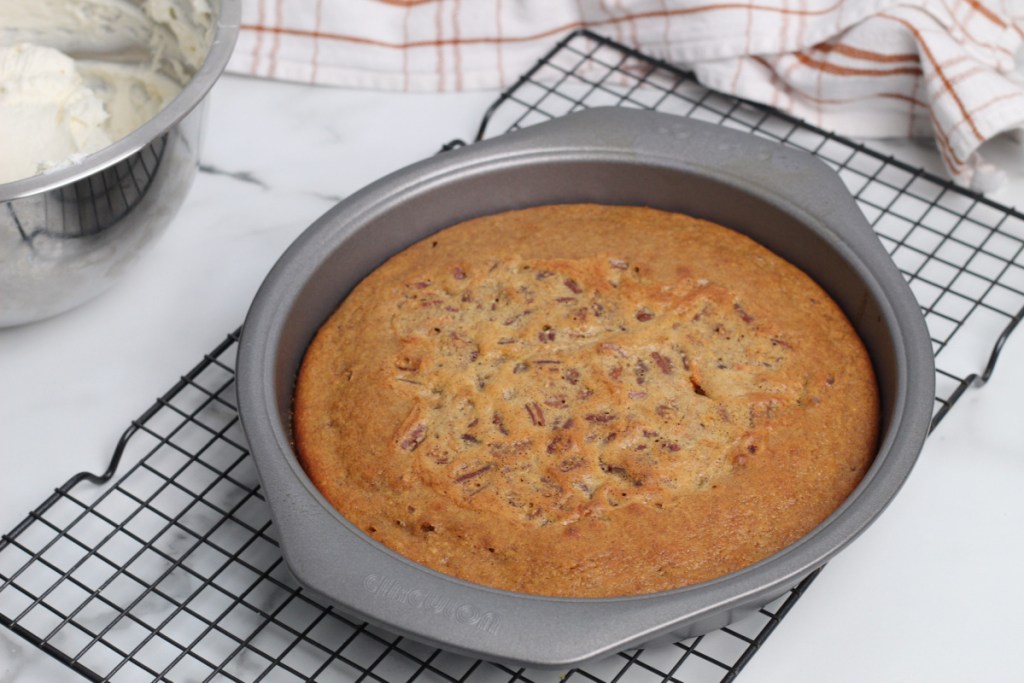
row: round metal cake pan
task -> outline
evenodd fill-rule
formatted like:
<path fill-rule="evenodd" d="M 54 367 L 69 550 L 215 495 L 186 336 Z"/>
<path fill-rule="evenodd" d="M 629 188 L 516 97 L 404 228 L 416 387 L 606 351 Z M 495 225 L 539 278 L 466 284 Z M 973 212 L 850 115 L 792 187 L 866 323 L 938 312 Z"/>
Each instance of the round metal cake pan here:
<path fill-rule="evenodd" d="M 301 583 L 343 612 L 428 644 L 494 661 L 539 667 L 568 667 L 667 637 L 684 638 L 717 629 L 782 595 L 858 536 L 886 507 L 909 474 L 929 429 L 934 392 L 932 348 L 919 305 L 837 175 L 813 156 L 734 130 L 658 113 L 619 109 L 589 110 L 434 157 L 383 178 L 341 202 L 307 229 L 275 264 L 255 298 L 244 324 L 236 369 L 240 415 L 288 565 Z M 442 575 L 399 556 L 349 524 L 316 490 L 297 461 L 291 438 L 292 392 L 302 357 L 315 332 L 356 284 L 391 255 L 441 229 L 470 218 L 535 205 L 583 202 L 648 206 L 703 217 L 745 233 L 806 271 L 840 304 L 866 344 L 879 378 L 883 423 L 878 455 L 863 481 L 839 509 L 803 539 L 755 565 L 703 584 L 649 595 L 602 599 L 550 598 L 496 590 Z M 352 406 L 353 414 L 374 406 Z"/>

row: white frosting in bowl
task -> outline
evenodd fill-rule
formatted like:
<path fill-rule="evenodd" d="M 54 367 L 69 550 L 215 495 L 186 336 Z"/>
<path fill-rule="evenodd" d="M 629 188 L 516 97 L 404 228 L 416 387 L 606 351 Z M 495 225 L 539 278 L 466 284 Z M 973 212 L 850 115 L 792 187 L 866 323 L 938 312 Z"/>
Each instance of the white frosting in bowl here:
<path fill-rule="evenodd" d="M 75 163 L 136 130 L 174 99 L 204 59 L 210 43 L 213 16 L 207 0 L 147 0 L 139 5 L 122 0 L 3 0 L 0 4 L 0 131 L 0 183 L 11 182 Z"/>

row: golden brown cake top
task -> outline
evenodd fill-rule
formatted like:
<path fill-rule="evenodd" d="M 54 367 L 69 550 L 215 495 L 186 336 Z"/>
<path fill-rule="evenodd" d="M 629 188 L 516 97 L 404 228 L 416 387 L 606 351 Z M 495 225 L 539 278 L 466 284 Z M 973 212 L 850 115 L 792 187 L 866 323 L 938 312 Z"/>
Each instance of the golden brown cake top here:
<path fill-rule="evenodd" d="M 317 487 L 351 521 L 389 547 L 441 572 L 506 589 L 557 595 L 613 595 L 643 593 L 707 580 L 757 561 L 799 538 L 826 517 L 853 489 L 874 456 L 878 410 L 874 379 L 865 350 L 839 309 L 805 274 L 747 238 L 711 223 L 651 209 L 576 205 L 541 207 L 477 219 L 446 230 L 397 255 L 363 281 L 317 335 L 303 364 L 296 395 L 295 426 L 300 458 Z"/>

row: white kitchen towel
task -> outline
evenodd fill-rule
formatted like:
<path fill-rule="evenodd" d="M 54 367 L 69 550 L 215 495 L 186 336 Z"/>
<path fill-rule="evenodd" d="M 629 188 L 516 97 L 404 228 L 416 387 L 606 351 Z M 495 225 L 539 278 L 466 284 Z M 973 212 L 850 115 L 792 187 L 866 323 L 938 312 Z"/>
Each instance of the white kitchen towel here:
<path fill-rule="evenodd" d="M 954 180 L 984 190 L 1000 175 L 979 158 L 978 148 L 1001 132 L 1019 135 L 1024 125 L 1024 86 L 1015 61 L 1024 40 L 1024 0 L 243 0 L 242 33 L 228 69 L 236 73 L 332 85 L 417 91 L 444 91 L 508 85 L 561 37 L 582 26 L 695 72 L 700 82 L 713 89 L 770 105 L 829 130 L 855 137 L 931 136 Z"/>

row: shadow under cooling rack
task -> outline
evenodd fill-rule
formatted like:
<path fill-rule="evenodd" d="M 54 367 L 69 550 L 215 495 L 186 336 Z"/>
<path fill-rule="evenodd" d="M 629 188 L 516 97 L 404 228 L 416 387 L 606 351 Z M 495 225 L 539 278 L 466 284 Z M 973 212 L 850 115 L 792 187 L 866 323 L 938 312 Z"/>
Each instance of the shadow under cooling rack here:
<path fill-rule="evenodd" d="M 339 615 L 306 595 L 285 567 L 238 420 L 233 385 L 237 334 L 233 333 L 127 429 L 108 471 L 100 475 L 80 474 L 67 482 L 0 541 L 0 623 L 90 680 L 251 681 L 644 681 L 717 682 L 733 680 L 814 578 L 739 623 L 681 643 L 621 653 L 595 664 L 566 672 L 516 670 L 429 648 Z M 934 422 L 938 422 L 966 388 L 991 374 L 1001 345 L 1024 312 L 1024 217 L 943 180 L 766 108 L 707 91 L 688 74 L 588 32 L 576 32 L 561 42 L 490 108 L 481 124 L 479 138 L 530 125 L 581 108 L 612 105 L 650 108 L 715 122 L 810 150 L 837 169 L 910 284 L 926 314 L 939 367 Z M 108 484 L 122 460 L 129 469 L 116 482 Z"/>

